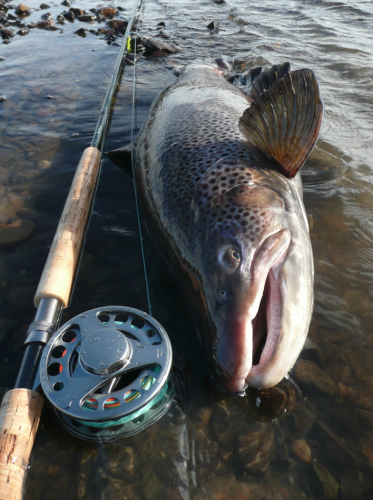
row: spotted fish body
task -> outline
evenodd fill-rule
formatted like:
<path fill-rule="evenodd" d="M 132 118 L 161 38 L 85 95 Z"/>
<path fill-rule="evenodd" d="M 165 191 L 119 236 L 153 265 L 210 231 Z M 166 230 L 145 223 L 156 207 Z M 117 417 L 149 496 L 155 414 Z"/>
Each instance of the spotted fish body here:
<path fill-rule="evenodd" d="M 156 239 L 180 274 L 194 300 L 194 310 L 197 317 L 210 371 L 219 384 L 228 391 L 241 392 L 248 385 L 261 388 L 277 384 L 295 363 L 307 335 L 313 307 L 313 263 L 307 221 L 302 200 L 302 189 L 299 170 L 315 143 L 321 122 L 322 106 L 315 77 L 309 69 L 291 73 L 288 65 L 277 66 L 257 79 L 249 96 L 225 80 L 218 68 L 208 64 L 192 64 L 184 69 L 177 81 L 162 92 L 155 101 L 133 149 L 136 182 L 149 224 Z"/>

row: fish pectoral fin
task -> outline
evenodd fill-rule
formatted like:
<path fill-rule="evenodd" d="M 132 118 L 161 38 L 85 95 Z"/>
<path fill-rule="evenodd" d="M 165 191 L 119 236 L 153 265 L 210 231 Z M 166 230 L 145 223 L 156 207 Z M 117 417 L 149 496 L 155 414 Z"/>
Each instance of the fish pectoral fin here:
<path fill-rule="evenodd" d="M 272 87 L 276 80 L 280 79 L 291 72 L 291 64 L 288 62 L 282 63 L 284 64 L 273 65 L 271 69 L 259 73 L 258 77 L 253 80 L 253 85 L 251 91 L 251 96 L 254 101 L 258 99 L 268 90 Z"/>
<path fill-rule="evenodd" d="M 270 158 L 276 160 L 271 162 L 274 168 L 288 178 L 293 178 L 302 166 L 315 145 L 320 129 L 323 112 L 323 105 L 317 80 L 313 72 L 307 68 L 286 74 L 283 78 L 276 80 L 270 89 L 264 92 L 260 98 L 254 101 L 250 108 L 246 109 L 239 121 L 239 128 L 246 140 Z"/>
<path fill-rule="evenodd" d="M 127 173 L 132 178 L 132 164 L 131 143 L 125 147 L 110 151 L 106 153 L 109 157 L 112 162 Z"/>

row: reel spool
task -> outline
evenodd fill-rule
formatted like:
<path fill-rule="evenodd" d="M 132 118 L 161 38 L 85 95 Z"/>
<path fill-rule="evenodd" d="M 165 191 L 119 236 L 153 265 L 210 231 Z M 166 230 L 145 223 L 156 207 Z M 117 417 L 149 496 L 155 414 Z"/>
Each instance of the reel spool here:
<path fill-rule="evenodd" d="M 159 419 L 169 408 L 173 399 L 173 393 L 170 372 L 172 361 L 172 351 L 169 338 L 165 330 L 154 318 L 143 312 L 133 308 L 118 306 L 110 306 L 91 310 L 75 317 L 59 328 L 49 341 L 43 352 L 40 365 L 40 378 L 42 387 L 46 396 L 53 406 L 62 425 L 75 435 L 86 440 L 112 441 L 139 432 Z"/>

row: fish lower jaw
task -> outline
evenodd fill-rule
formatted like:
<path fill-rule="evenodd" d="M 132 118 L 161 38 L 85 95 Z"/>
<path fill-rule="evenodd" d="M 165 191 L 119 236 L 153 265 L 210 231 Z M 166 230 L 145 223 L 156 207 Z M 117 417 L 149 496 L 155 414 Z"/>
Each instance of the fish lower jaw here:
<path fill-rule="evenodd" d="M 279 382 L 283 377 L 281 375 L 279 380 L 276 374 L 278 367 L 273 366 L 272 361 L 274 357 L 280 336 L 282 315 L 281 297 L 276 277 L 277 273 L 277 268 L 270 268 L 266 281 L 263 296 L 256 316 L 252 322 L 253 339 L 252 356 L 252 365 L 245 379 L 245 385 L 257 388 L 267 388 L 272 386 Z"/>

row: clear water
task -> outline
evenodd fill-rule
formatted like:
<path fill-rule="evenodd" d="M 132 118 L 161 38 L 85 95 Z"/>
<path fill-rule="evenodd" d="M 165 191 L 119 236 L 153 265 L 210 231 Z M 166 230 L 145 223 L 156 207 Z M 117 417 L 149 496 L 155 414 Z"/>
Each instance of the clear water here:
<path fill-rule="evenodd" d="M 44 412 L 26 484 L 26 499 L 197 499 L 369 499 L 373 497 L 373 345 L 371 336 L 373 281 L 372 265 L 373 219 L 372 168 L 373 86 L 373 5 L 371 1 L 267 0 L 256 3 L 240 0 L 219 4 L 209 1 L 146 1 L 139 32 L 155 36 L 158 22 L 166 21 L 165 33 L 184 48 L 180 53 L 164 58 L 141 58 L 137 68 L 137 120 L 140 127 L 157 92 L 175 79 L 173 69 L 198 57 L 233 56 L 252 67 L 290 61 L 294 68 L 310 67 L 318 77 L 325 106 L 325 116 L 318 144 L 303 170 L 306 210 L 312 218 L 311 235 L 315 259 L 315 310 L 310 332 L 311 348 L 304 351 L 291 376 L 300 389 L 290 380 L 263 394 L 252 390 L 245 398 L 225 398 L 214 391 L 204 372 L 204 360 L 197 341 L 193 317 L 184 304 L 174 279 L 148 237 L 144 237 L 154 316 L 164 325 L 174 346 L 177 399 L 167 416 L 143 433 L 114 444 L 91 444 L 76 440 L 61 429 L 48 406 Z M 26 241 L 10 249 L 0 250 L 0 290 L 1 392 L 13 386 L 21 359 L 23 338 L 34 313 L 32 300 L 81 151 L 89 144 L 118 49 L 88 32 L 85 39 L 72 34 L 84 23 L 65 24 L 61 33 L 33 29 L 27 37 L 15 36 L 9 45 L 0 44 L 0 95 L 7 97 L 0 107 L 0 224 L 22 218 L 36 222 L 36 229 Z M 105 158 L 71 307 L 65 313 L 64 319 L 105 304 L 122 304 L 146 310 L 147 304 L 131 179 Z M 130 143 L 132 84 L 133 68 L 126 67 L 116 102 L 105 151 Z M 54 18 L 65 8 L 53 1 L 49 10 Z M 124 19 L 132 11 L 132 2 L 118 1 L 126 9 L 122 14 Z M 209 31 L 205 26 L 213 20 L 220 21 L 219 30 Z M 34 10 L 26 22 L 37 21 L 44 11 Z M 90 8 L 99 4 L 85 0 L 73 7 Z M 34 0 L 26 2 L 35 10 L 41 2 Z"/>

